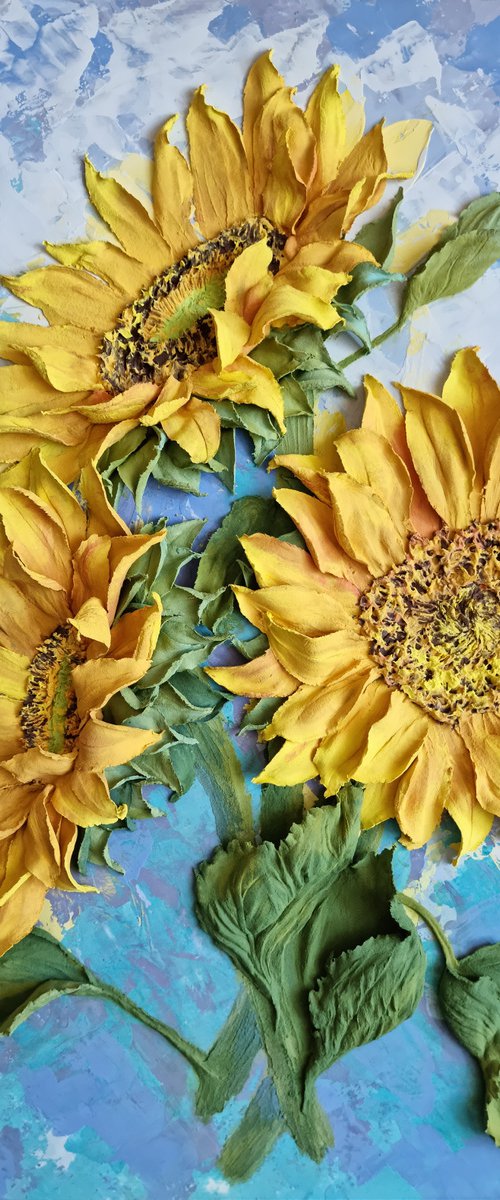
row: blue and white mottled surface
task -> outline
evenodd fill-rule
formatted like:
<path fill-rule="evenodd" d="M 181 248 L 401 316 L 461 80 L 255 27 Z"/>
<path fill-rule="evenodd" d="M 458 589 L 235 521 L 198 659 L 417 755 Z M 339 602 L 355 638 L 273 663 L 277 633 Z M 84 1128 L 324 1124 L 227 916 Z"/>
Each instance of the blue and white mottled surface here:
<path fill-rule="evenodd" d="M 497 108 L 500 7 L 498 0 L 310 0 L 250 0 L 222 5 L 221 0 L 104 0 L 92 5 L 71 0 L 4 0 L 0 5 L 0 268 L 10 274 L 44 260 L 40 243 L 94 235 L 100 226 L 85 201 L 80 161 L 86 149 L 99 167 L 120 166 L 122 180 L 141 194 L 149 179 L 138 159 L 164 116 L 184 108 L 192 86 L 205 80 L 211 100 L 238 115 L 241 77 L 258 51 L 274 45 L 276 63 L 304 97 L 320 70 L 337 60 L 352 91 L 364 87 L 370 124 L 380 117 L 432 116 L 436 127 L 424 171 L 408 188 L 404 211 L 409 224 L 428 212 L 430 226 L 483 191 L 499 186 L 500 142 Z M 381 1041 L 348 1056 L 320 1082 L 320 1094 L 335 1128 L 336 1145 L 319 1168 L 302 1157 L 286 1136 L 251 1182 L 230 1188 L 214 1167 L 219 1147 L 240 1116 L 250 1090 L 207 1127 L 192 1119 L 193 1077 L 181 1059 L 153 1033 L 108 1006 L 87 1000 L 62 999 L 34 1017 L 0 1048 L 0 1195 L 3 1200 L 179 1200 L 220 1196 L 242 1200 L 499 1200 L 499 1154 L 481 1129 L 479 1076 L 474 1064 L 445 1031 L 436 1009 L 433 988 L 440 965 L 434 945 L 426 938 L 429 960 L 427 995 L 413 1019 Z M 123 877 L 94 871 L 99 895 L 62 895 L 44 912 L 44 922 L 97 971 L 204 1047 L 210 1045 L 237 991 L 233 970 L 195 925 L 191 902 L 191 870 L 216 844 L 209 805 L 200 788 L 195 788 L 161 820 L 114 837 L 113 848 L 127 870 Z M 396 377 L 429 389 L 438 387 L 453 349 L 478 344 L 489 367 L 500 378 L 498 267 L 464 296 L 417 313 L 411 328 L 373 354 L 369 368 L 386 382 Z M 423 854 L 398 850 L 398 874 L 439 916 L 460 954 L 487 940 L 499 940 L 498 893 L 500 856 L 494 839 L 456 871 L 451 865 L 450 831 L 443 831 Z M 212 480 L 203 499 L 166 496 L 171 518 L 208 512 L 213 523 L 227 509 L 228 495 Z M 241 454 L 239 494 L 270 486 Z M 151 513 L 165 509 L 165 494 L 158 489 L 149 494 Z M 23 306 L 5 295 L 2 316 L 18 317 Z M 389 321 L 383 307 L 371 315 L 375 331 Z M 245 748 L 245 764 L 254 775 L 257 751 Z M 350 406 L 349 421 L 357 419 L 359 406 Z M 356 384 L 362 375 L 359 363 L 351 375 Z M 257 1061 L 252 1084 L 263 1068 Z"/>

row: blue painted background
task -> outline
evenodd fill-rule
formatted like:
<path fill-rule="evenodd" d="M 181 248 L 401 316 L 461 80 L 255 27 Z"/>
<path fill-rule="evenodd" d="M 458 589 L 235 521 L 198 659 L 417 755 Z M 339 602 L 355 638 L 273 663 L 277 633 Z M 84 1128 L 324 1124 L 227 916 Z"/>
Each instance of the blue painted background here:
<path fill-rule="evenodd" d="M 359 71 L 364 83 L 370 124 L 380 116 L 433 116 L 437 125 L 425 173 L 408 193 L 409 220 L 429 209 L 458 208 L 480 190 L 498 186 L 499 139 L 497 109 L 500 6 L 496 0 L 286 0 L 221 4 L 214 0 L 169 0 L 165 3 L 106 0 L 93 4 L 46 0 L 41 6 L 9 0 L 0 7 L 0 161 L 2 184 L 1 267 L 11 273 L 39 260 L 42 239 L 64 240 L 97 230 L 81 185 L 80 154 L 88 148 L 97 166 L 111 166 L 126 157 L 126 177 L 140 187 L 148 182 L 133 155 L 148 152 L 150 135 L 163 116 L 184 106 L 191 86 L 207 80 L 211 98 L 238 113 L 241 74 L 260 50 L 274 44 L 276 62 L 303 93 L 321 68 L 339 58 L 350 82 Z M 413 1019 L 381 1041 L 347 1057 L 320 1082 L 320 1097 L 332 1119 L 337 1143 L 320 1167 L 303 1158 L 287 1136 L 250 1183 L 229 1188 L 214 1166 L 220 1146 L 236 1123 L 264 1065 L 258 1061 L 246 1092 L 208 1127 L 192 1117 L 193 1076 L 182 1060 L 157 1036 L 106 1004 L 65 998 L 38 1014 L 0 1047 L 0 1197 L 4 1200 L 179 1200 L 227 1195 L 237 1200 L 499 1200 L 499 1153 L 481 1130 L 480 1079 L 474 1064 L 446 1033 L 435 1007 L 434 988 L 441 964 L 434 946 L 424 934 L 429 963 L 426 996 Z M 197 786 L 160 820 L 114 836 L 113 851 L 126 869 L 123 877 L 95 870 L 96 896 L 58 895 L 44 914 L 44 922 L 93 968 L 201 1045 L 208 1047 L 230 1008 L 237 986 L 232 968 L 194 923 L 191 892 L 193 865 L 211 851 L 216 841 L 209 803 Z M 440 917 L 459 954 L 500 936 L 498 909 L 499 853 L 495 838 L 456 871 L 451 865 L 451 830 L 443 829 L 425 852 L 397 854 L 398 883 L 409 884 Z M 417 316 L 413 327 L 371 358 L 370 368 L 386 380 L 399 376 L 419 386 L 436 387 L 452 348 L 477 343 L 498 377 L 498 272 L 461 298 Z M 213 524 L 228 507 L 228 496 L 213 479 L 200 500 L 150 489 L 149 512 L 167 512 L 172 519 L 208 513 Z M 249 465 L 241 444 L 239 494 L 270 488 L 270 480 Z M 256 773 L 257 750 L 247 743 L 242 752 L 249 775 Z M 23 306 L 4 296 L 4 316 L 18 317 Z"/>

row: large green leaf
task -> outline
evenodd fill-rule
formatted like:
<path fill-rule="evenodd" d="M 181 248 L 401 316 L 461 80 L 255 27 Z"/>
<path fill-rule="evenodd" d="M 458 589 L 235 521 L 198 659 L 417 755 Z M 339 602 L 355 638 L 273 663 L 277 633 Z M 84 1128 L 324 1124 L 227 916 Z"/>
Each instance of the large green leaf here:
<path fill-rule="evenodd" d="M 349 1049 L 384 1033 L 412 1013 L 422 992 L 425 958 L 419 941 L 394 894 L 390 852 L 355 857 L 359 835 L 360 789 L 347 787 L 337 806 L 322 806 L 310 811 L 279 845 L 267 840 L 258 845 L 233 842 L 196 872 L 196 902 L 199 921 L 242 974 L 254 1009 L 282 1119 L 302 1150 L 318 1161 L 332 1141 L 332 1133 L 316 1097 L 314 1082 L 318 1074 Z M 246 1113 L 244 1132 L 250 1155 L 255 1152 L 255 1162 L 239 1162 L 241 1178 L 261 1159 L 263 1140 L 251 1138 Z M 257 1104 L 256 1121 L 263 1121 Z"/>
<path fill-rule="evenodd" d="M 446 228 L 437 246 L 407 283 L 399 325 L 403 324 L 417 308 L 456 294 L 468 288 L 480 278 L 486 269 L 496 262 L 500 255 L 500 194 L 493 193 L 473 201 L 460 215 L 456 223 Z"/>
<path fill-rule="evenodd" d="M 439 987 L 439 1000 L 444 1017 L 453 1034 L 478 1061 L 483 1074 L 485 1088 L 486 1130 L 494 1140 L 496 1145 L 500 1147 L 500 942 L 480 949 L 445 968 Z"/>

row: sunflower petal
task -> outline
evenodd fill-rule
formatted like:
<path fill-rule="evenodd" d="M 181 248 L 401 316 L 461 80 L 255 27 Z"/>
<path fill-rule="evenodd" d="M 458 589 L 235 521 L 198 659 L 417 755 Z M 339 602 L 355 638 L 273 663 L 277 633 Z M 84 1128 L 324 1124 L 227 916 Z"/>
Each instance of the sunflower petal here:
<path fill-rule="evenodd" d="M 310 586 L 313 590 L 326 592 L 336 600 L 339 593 L 349 589 L 345 582 L 324 574 L 315 566 L 308 552 L 288 542 L 262 534 L 255 534 L 248 536 L 242 536 L 239 540 L 253 569 L 260 587 L 271 587 L 282 584 L 287 585 Z"/>
<path fill-rule="evenodd" d="M 363 829 L 368 829 L 395 816 L 395 809 L 394 804 L 399 780 L 388 782 L 367 784 L 364 790 L 361 812 L 361 824 Z"/>
<path fill-rule="evenodd" d="M 461 832 L 461 843 L 458 856 L 474 851 L 485 839 L 490 831 L 493 821 L 493 815 L 482 808 L 477 799 L 475 773 L 469 752 L 459 734 L 452 728 L 445 726 L 440 735 L 445 738 L 447 751 L 451 762 L 451 774 L 449 794 L 445 806 Z"/>
<path fill-rule="evenodd" d="M 79 268 L 95 275 L 122 291 L 124 305 L 135 300 L 143 289 L 149 286 L 151 277 L 150 273 L 146 267 L 136 259 L 132 258 L 116 245 L 106 241 L 59 244 L 44 243 L 47 252 L 62 265 Z"/>
<path fill-rule="evenodd" d="M 470 441 L 461 417 L 438 398 L 400 385 L 400 389 L 406 409 L 406 437 L 414 465 L 430 503 L 452 530 L 466 527 L 471 521 L 470 495 L 472 490 L 474 475 L 474 466 Z"/>
<path fill-rule="evenodd" d="M 365 639 L 352 632 L 342 631 L 311 637 L 296 630 L 286 628 L 268 614 L 268 625 L 267 634 L 271 648 L 286 670 L 297 679 L 307 684 L 316 685 L 325 680 L 339 679 L 368 663 L 368 644 Z"/>
<path fill-rule="evenodd" d="M 284 81 L 271 60 L 271 51 L 265 51 L 256 61 L 249 70 L 244 88 L 243 101 L 243 140 L 251 176 L 253 179 L 255 159 L 258 168 L 262 160 L 262 148 L 258 139 L 258 134 L 260 127 L 260 120 L 264 106 L 271 97 L 281 90 L 285 88 Z M 254 199 L 257 204 L 262 203 L 262 191 L 254 185 Z"/>
<path fill-rule="evenodd" d="M 211 404 L 193 395 L 178 411 L 163 419 L 162 426 L 167 436 L 181 446 L 189 456 L 193 462 L 206 462 L 215 456 L 219 446 L 221 433 L 220 418 Z"/>
<path fill-rule="evenodd" d="M 51 822 L 47 806 L 47 790 L 37 797 L 31 805 L 27 823 L 23 833 L 24 862 L 27 869 L 48 888 L 54 886 L 59 874 L 61 859 L 59 842 Z"/>
<path fill-rule="evenodd" d="M 273 278 L 269 270 L 272 258 L 272 251 L 265 238 L 247 247 L 237 257 L 228 271 L 225 281 L 226 298 L 225 303 L 225 313 L 234 313 L 250 324 L 258 308 L 273 285 Z"/>
<path fill-rule="evenodd" d="M 34 790 L 24 785 L 16 787 L 12 785 L 12 779 L 10 785 L 0 787 L 0 837 L 2 838 L 13 833 L 25 824 L 33 800 Z"/>
<path fill-rule="evenodd" d="M 19 464 L 23 471 L 24 479 L 18 483 L 22 488 L 35 495 L 46 504 L 48 510 L 58 517 L 66 535 L 70 549 L 74 553 L 86 535 L 87 522 L 85 514 L 76 497 L 49 468 L 38 451 L 34 451 Z"/>
<path fill-rule="evenodd" d="M 189 166 L 181 152 L 169 143 L 169 134 L 178 117 L 174 115 L 163 125 L 155 139 L 152 190 L 155 221 L 170 252 L 172 263 L 183 257 L 188 250 L 196 246 L 198 241 L 190 218 L 193 210 L 193 182 Z"/>
<path fill-rule="evenodd" d="M 80 733 L 78 745 L 78 755 L 75 766 L 76 771 L 85 773 L 100 772 L 109 767 L 123 764 L 143 753 L 161 740 L 162 735 L 150 730 L 123 726 L 107 723 L 92 715 Z"/>
<path fill-rule="evenodd" d="M 317 156 L 317 169 L 312 188 L 312 194 L 319 192 L 334 179 L 343 156 L 345 145 L 345 123 L 344 110 L 338 89 L 339 66 L 333 66 L 322 75 L 310 97 L 305 110 L 306 119 L 315 137 Z"/>
<path fill-rule="evenodd" d="M 324 572 L 346 580 L 360 590 L 364 590 L 370 578 L 365 568 L 348 556 L 335 539 L 331 508 L 314 498 L 293 489 L 275 489 L 273 495 L 280 506 L 288 513 L 301 533 L 320 572 Z"/>
<path fill-rule="evenodd" d="M 404 534 L 396 525 L 392 515 L 372 489 L 341 473 L 330 473 L 328 477 L 332 503 L 334 532 L 340 544 L 348 555 L 358 562 L 364 563 L 372 576 L 377 577 L 384 574 L 394 565 L 403 561 L 406 546 Z"/>
<path fill-rule="evenodd" d="M 291 471 L 300 482 L 322 502 L 328 504 L 331 498 L 323 461 L 318 455 L 284 454 L 286 455 L 275 455 L 269 464 L 268 471 L 281 467 Z M 336 454 L 337 460 L 334 469 L 340 469 L 342 465 L 339 455 Z"/>
<path fill-rule="evenodd" d="M 197 88 L 188 112 L 186 123 L 188 134 L 196 216 L 200 228 L 205 237 L 214 238 L 224 230 L 239 224 L 253 215 L 253 207 L 249 174 L 241 134 L 227 114 L 216 109 L 206 103 L 202 88 Z"/>
<path fill-rule="evenodd" d="M 80 493 L 87 503 L 87 515 L 86 534 L 90 536 L 95 533 L 100 536 L 107 535 L 111 537 L 129 533 L 128 527 L 110 503 L 107 496 L 102 478 L 94 463 L 87 463 L 81 472 L 79 484 Z"/>
<path fill-rule="evenodd" d="M 320 267 L 296 267 L 292 264 L 281 271 L 276 278 L 272 288 L 256 313 L 252 325 L 250 337 L 251 344 L 256 345 L 268 335 L 271 327 L 280 328 L 288 323 L 291 318 L 298 321 L 311 323 L 324 330 L 333 328 L 342 319 L 331 303 L 337 291 L 349 279 L 344 273 L 335 274 Z"/>
<path fill-rule="evenodd" d="M 127 805 L 115 805 L 110 796 L 107 782 L 97 773 L 74 772 L 59 782 L 53 791 L 51 798 L 52 805 L 59 814 L 80 827 L 85 827 L 111 823 L 124 818 L 127 812 Z"/>
<path fill-rule="evenodd" d="M 382 717 L 372 726 L 369 733 L 365 752 L 356 768 L 356 778 L 359 782 L 368 783 L 388 782 L 400 777 L 417 756 L 424 741 L 429 723 L 427 718 L 418 707 L 399 691 L 393 690 L 390 695 L 389 707 Z"/>
<path fill-rule="evenodd" d="M 64 775 L 71 771 L 77 752 L 70 752 L 58 754 L 36 747 L 23 750 L 1 764 L 7 770 L 21 783 L 51 783 L 60 776 Z"/>
<path fill-rule="evenodd" d="M 9 699 L 21 701 L 25 699 L 30 661 L 29 657 L 0 646 L 0 695 Z"/>
<path fill-rule="evenodd" d="M 52 589 L 68 590 L 71 585 L 71 553 L 65 530 L 61 522 L 45 502 L 20 487 L 0 490 L 0 512 L 7 537 L 16 556 L 26 572 L 35 580 Z"/>
<path fill-rule="evenodd" d="M 79 392 L 97 387 L 99 380 L 98 359 L 94 356 L 85 357 L 63 349 L 48 346 L 26 349 L 26 352 L 38 372 L 46 382 L 59 392 Z"/>
<path fill-rule="evenodd" d="M 243 353 L 250 339 L 250 327 L 246 321 L 235 312 L 211 310 L 211 314 L 215 325 L 218 358 L 221 369 L 226 369 Z"/>
<path fill-rule="evenodd" d="M 39 325 L 15 321 L 0 320 L 0 356 L 16 363 L 22 364 L 26 362 L 26 349 L 44 345 L 61 348 L 77 354 L 89 355 L 97 354 L 99 347 L 99 338 L 95 333 L 74 326 L 60 325 L 53 326 Z"/>
<path fill-rule="evenodd" d="M 335 725 L 330 733 L 321 743 L 315 755 L 315 763 L 327 796 L 336 794 L 340 786 L 351 778 L 356 778 L 356 770 L 365 753 L 370 729 L 387 711 L 390 699 L 390 692 L 386 685 L 375 680 L 368 683 L 345 716 Z"/>
<path fill-rule="evenodd" d="M 425 738 L 414 761 L 401 778 L 395 798 L 395 810 L 397 819 L 405 838 L 405 844 L 412 848 L 419 847 L 427 841 L 436 826 L 440 821 L 443 808 L 447 802 L 450 790 L 451 766 L 444 742 L 440 741 L 440 737 L 434 723 L 430 721 Z"/>
<path fill-rule="evenodd" d="M 140 202 L 133 196 L 116 180 L 111 177 L 107 177 L 98 172 L 91 162 L 85 158 L 85 182 L 90 199 L 99 214 L 114 234 L 128 256 L 142 264 L 150 271 L 151 277 L 160 274 L 170 263 L 170 257 L 163 239 Z"/>
<path fill-rule="evenodd" d="M 277 381 L 271 371 L 266 367 L 250 358 L 242 356 L 233 363 L 232 368 L 217 372 L 209 365 L 200 368 L 192 377 L 193 389 L 199 395 L 215 401 L 219 399 L 230 399 L 233 403 L 253 404 L 260 408 L 267 409 L 275 419 L 281 431 L 285 433 L 283 396 Z"/>
<path fill-rule="evenodd" d="M 122 658 L 118 660 L 101 657 L 97 662 L 91 659 L 75 667 L 72 674 L 79 715 L 83 718 L 92 710 L 101 710 L 116 693 L 138 681 L 147 672 L 151 660 L 135 658 Z"/>
<path fill-rule="evenodd" d="M 443 402 L 459 415 L 466 430 L 473 454 L 475 471 L 474 490 L 476 498 L 474 516 L 478 516 L 482 491 L 485 481 L 485 464 L 487 447 L 499 418 L 500 406 L 500 390 L 497 384 L 479 358 L 475 349 L 461 349 L 454 357 L 449 375 L 443 387 L 442 396 Z"/>
<path fill-rule="evenodd" d="M 469 752 L 473 764 L 476 780 L 476 796 L 481 807 L 488 813 L 500 816 L 500 719 L 495 712 L 475 712 L 460 721 L 459 732 Z"/>
<path fill-rule="evenodd" d="M 440 522 L 435 511 L 431 506 L 417 474 L 407 445 L 404 417 L 395 399 L 377 379 L 369 375 L 364 379 L 366 399 L 361 427 L 385 438 L 406 467 L 411 480 L 412 494 L 410 509 L 410 518 L 413 529 L 424 537 L 430 536 L 438 529 Z"/>
<path fill-rule="evenodd" d="M 137 383 L 110 399 L 107 392 L 102 391 L 96 392 L 91 396 L 86 404 L 73 406 L 76 410 L 87 418 L 92 424 L 106 424 L 138 419 L 148 408 L 158 394 L 158 387 L 151 383 Z"/>
<path fill-rule="evenodd" d="M 126 613 L 113 625 L 111 637 L 110 651 L 113 658 L 118 659 L 132 657 L 143 659 L 151 659 L 159 636 L 162 612 L 162 603 L 160 597 L 153 592 L 153 604 Z"/>
<path fill-rule="evenodd" d="M 246 618 L 258 628 L 266 632 L 268 625 L 267 614 L 284 625 L 310 636 L 315 636 L 333 632 L 343 629 L 354 629 L 354 616 L 356 605 L 354 593 L 339 589 L 336 596 L 323 591 L 316 591 L 303 583 L 266 587 L 254 591 L 248 588 L 233 585 L 232 589 L 236 597 L 241 611 Z"/>
<path fill-rule="evenodd" d="M 0 926 L 0 956 L 21 940 L 28 934 L 39 919 L 46 893 L 45 885 L 38 879 L 32 876 L 26 875 L 21 886 L 9 899 L 2 904 Z"/>
<path fill-rule="evenodd" d="M 306 685 L 300 686 L 294 694 L 281 705 L 274 715 L 272 721 L 263 732 L 262 738 L 267 741 L 277 736 L 289 741 L 297 743 L 314 740 L 318 742 L 327 736 L 332 726 L 336 727 L 339 721 L 348 714 L 361 693 L 367 681 L 367 671 L 363 675 L 361 670 L 329 684 L 316 687 Z"/>
<path fill-rule="evenodd" d="M 206 673 L 220 686 L 238 695 L 254 698 L 288 696 L 297 688 L 297 681 L 290 673 L 286 671 L 270 649 L 261 656 L 239 666 L 231 667 L 205 668 Z"/>
<path fill-rule="evenodd" d="M 138 534 L 121 537 L 116 537 L 111 540 L 109 552 L 110 576 L 107 601 L 107 609 L 110 619 L 114 618 L 121 590 L 126 576 L 131 566 L 151 548 L 162 541 L 165 536 L 165 530 L 160 530 L 155 533 L 149 534 Z"/>
<path fill-rule="evenodd" d="M 485 452 L 485 486 L 481 509 L 481 520 L 486 521 L 498 519 L 500 515 L 500 419 L 491 436 Z"/>
<path fill-rule="evenodd" d="M 0 276 L 0 280 L 15 296 L 40 309 L 49 322 L 54 324 L 66 322 L 70 312 L 73 326 L 103 334 L 113 325 L 123 309 L 123 297 L 122 293 L 94 277 L 77 269 L 60 266 L 50 266 L 35 269 L 16 277 Z"/>
<path fill-rule="evenodd" d="M 81 605 L 74 617 L 70 617 L 69 621 L 82 637 L 95 642 L 108 649 L 111 641 L 111 633 L 109 619 L 102 603 L 93 595 Z"/>
<path fill-rule="evenodd" d="M 335 445 L 346 472 L 360 484 L 365 484 L 377 495 L 391 515 L 400 536 L 404 538 L 407 534 L 412 496 L 412 489 L 409 474 L 403 462 L 384 438 L 366 429 L 355 429 L 347 432 L 337 439 Z"/>
<path fill-rule="evenodd" d="M 313 742 L 295 743 L 286 742 L 278 751 L 259 775 L 253 779 L 253 783 L 264 784 L 274 784 L 279 787 L 292 786 L 308 781 L 316 777 L 318 773 L 314 760 L 314 755 L 318 745 L 318 741 Z"/>

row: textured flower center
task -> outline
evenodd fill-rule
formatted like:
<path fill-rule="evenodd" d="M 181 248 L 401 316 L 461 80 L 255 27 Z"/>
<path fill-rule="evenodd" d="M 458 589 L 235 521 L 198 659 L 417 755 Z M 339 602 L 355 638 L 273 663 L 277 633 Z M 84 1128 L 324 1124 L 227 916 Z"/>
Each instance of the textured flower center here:
<path fill-rule="evenodd" d="M 20 712 L 20 723 L 26 747 L 38 747 L 56 754 L 71 750 L 77 737 L 80 722 L 77 710 L 77 703 L 72 681 L 72 668 L 84 659 L 83 648 L 73 627 L 67 624 L 59 626 L 38 647 L 29 668 L 27 693 Z"/>
<path fill-rule="evenodd" d="M 275 274 L 279 268 L 286 236 L 280 233 L 264 218 L 257 218 L 225 231 L 216 238 L 202 243 L 161 274 L 121 316 L 115 329 L 104 336 L 100 353 L 100 372 L 104 387 L 113 393 L 119 392 L 139 382 L 160 383 L 171 374 L 180 379 L 217 356 L 215 329 L 210 310 L 223 308 L 225 299 L 225 278 L 230 267 L 243 249 L 265 237 L 273 253 L 270 269 Z"/>
<path fill-rule="evenodd" d="M 500 712 L 500 523 L 476 524 L 457 532 L 443 529 L 427 542 L 413 537 L 407 558 L 385 576 L 375 580 L 360 602 L 360 621 L 371 642 L 370 649 L 389 686 L 399 688 L 438 720 L 454 724 L 463 713 L 493 709 Z"/>

